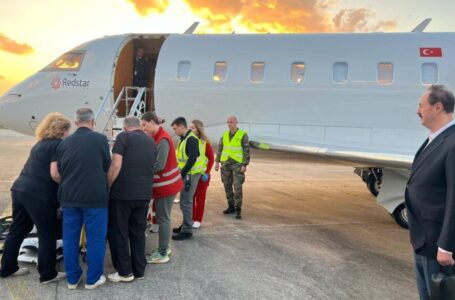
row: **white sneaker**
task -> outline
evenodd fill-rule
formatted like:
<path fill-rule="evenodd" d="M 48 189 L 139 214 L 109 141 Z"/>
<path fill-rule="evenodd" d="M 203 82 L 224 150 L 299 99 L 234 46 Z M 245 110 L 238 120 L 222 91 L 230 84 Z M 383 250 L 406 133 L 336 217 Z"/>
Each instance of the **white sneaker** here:
<path fill-rule="evenodd" d="M 25 275 L 29 273 L 29 269 L 27 268 L 19 268 L 18 270 L 10 275 L 8 276 L 20 276 Z"/>
<path fill-rule="evenodd" d="M 106 280 L 106 277 L 103 275 L 101 275 L 98 281 L 93 284 L 85 284 L 85 289 L 87 289 L 91 290 L 97 288 L 97 287 L 102 285 L 105 284 Z"/>
<path fill-rule="evenodd" d="M 180 200 L 179 198 L 175 198 L 173 202 L 175 203 L 173 204 L 177 204 L 181 201 Z"/>
<path fill-rule="evenodd" d="M 64 272 L 58 272 L 58 274 L 52 279 L 45 281 L 41 282 L 41 284 L 46 284 L 59 281 L 60 280 L 67 278 L 66 277 L 66 273 Z"/>
<path fill-rule="evenodd" d="M 75 290 L 78 286 L 82 279 L 82 275 L 81 275 L 78 280 L 75 284 L 70 284 L 68 283 L 67 285 L 68 289 L 73 290 Z"/>
<path fill-rule="evenodd" d="M 159 224 L 151 224 L 149 232 L 150 231 L 151 233 L 155 233 L 159 231 Z"/>
<path fill-rule="evenodd" d="M 132 275 L 126 276 L 120 276 L 117 271 L 116 273 L 110 274 L 108 276 L 108 280 L 112 282 L 130 282 L 134 280 L 136 278 Z"/>
<path fill-rule="evenodd" d="M 201 222 L 195 221 L 194 220 L 193 225 L 192 227 L 196 229 L 200 228 L 201 224 Z"/>

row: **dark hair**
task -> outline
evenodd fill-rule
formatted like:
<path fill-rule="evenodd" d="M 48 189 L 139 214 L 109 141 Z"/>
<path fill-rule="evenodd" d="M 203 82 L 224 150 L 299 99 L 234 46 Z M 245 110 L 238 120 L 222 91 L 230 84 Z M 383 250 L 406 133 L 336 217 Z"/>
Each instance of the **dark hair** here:
<path fill-rule="evenodd" d="M 146 112 L 141 116 L 141 120 L 143 120 L 149 122 L 153 121 L 155 124 L 159 125 L 159 121 L 158 118 L 155 113 L 148 111 L 150 112 Z"/>
<path fill-rule="evenodd" d="M 429 93 L 428 100 L 428 102 L 432 105 L 434 105 L 439 102 L 442 103 L 445 112 L 448 113 L 454 113 L 455 98 L 452 92 L 442 85 L 433 85 L 428 88 Z"/>
<path fill-rule="evenodd" d="M 171 124 L 171 126 L 176 125 L 176 126 L 180 126 L 183 125 L 186 129 L 187 127 L 187 123 L 185 118 L 183 117 L 179 117 L 175 119 Z"/>

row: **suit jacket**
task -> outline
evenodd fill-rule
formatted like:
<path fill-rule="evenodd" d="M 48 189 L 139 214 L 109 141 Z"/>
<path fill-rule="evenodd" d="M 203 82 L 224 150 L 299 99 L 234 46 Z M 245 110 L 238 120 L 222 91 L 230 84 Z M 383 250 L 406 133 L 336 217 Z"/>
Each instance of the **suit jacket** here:
<path fill-rule="evenodd" d="M 406 205 L 408 212 L 411 243 L 416 253 L 430 258 L 436 258 L 438 247 L 455 253 L 455 124 L 445 130 L 439 135 L 427 146 L 428 140 L 422 145 L 415 156 L 409 180 L 406 187 L 405 196 Z"/>
<path fill-rule="evenodd" d="M 107 207 L 108 201 L 108 190 L 106 174 L 110 165 L 110 153 L 107 138 L 103 135 L 84 127 L 80 127 L 74 133 L 60 143 L 57 149 L 57 163 L 59 172 L 61 176 L 61 180 L 58 193 L 59 199 L 62 207 L 91 208 L 103 208 Z"/>

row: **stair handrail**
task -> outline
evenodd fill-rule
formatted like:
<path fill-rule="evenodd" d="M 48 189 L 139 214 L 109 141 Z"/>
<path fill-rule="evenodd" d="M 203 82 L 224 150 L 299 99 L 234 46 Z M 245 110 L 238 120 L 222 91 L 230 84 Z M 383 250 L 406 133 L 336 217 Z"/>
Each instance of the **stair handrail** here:
<path fill-rule="evenodd" d="M 106 130 L 109 123 L 116 112 L 117 110 L 117 108 L 123 96 L 125 89 L 123 86 L 116 100 L 113 105 L 106 121 L 101 132 L 104 133 Z"/>

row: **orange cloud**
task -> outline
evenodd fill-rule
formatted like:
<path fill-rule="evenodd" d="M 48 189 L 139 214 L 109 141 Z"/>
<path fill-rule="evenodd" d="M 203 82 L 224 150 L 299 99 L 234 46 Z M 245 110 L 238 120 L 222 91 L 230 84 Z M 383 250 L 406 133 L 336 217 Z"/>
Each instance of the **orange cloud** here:
<path fill-rule="evenodd" d="M 1 50 L 15 54 L 22 55 L 30 54 L 34 52 L 33 48 L 27 44 L 20 44 L 13 40 L 0 33 L 0 50 Z"/>
<path fill-rule="evenodd" d="M 367 22 L 374 17 L 375 13 L 368 9 L 362 8 L 360 9 L 343 9 L 333 18 L 333 22 L 337 29 L 344 32 L 363 31 L 363 32 L 384 30 L 389 31 L 395 29 L 397 25 L 395 21 L 381 21 L 377 23 L 373 24 Z"/>
<path fill-rule="evenodd" d="M 236 0 L 224 1 L 202 0 L 183 0 L 195 15 L 205 20 L 206 24 L 199 27 L 197 32 L 220 32 L 229 33 L 241 27 L 246 29 L 250 32 L 274 33 L 323 32 L 354 32 L 387 31 L 394 30 L 397 25 L 395 21 L 390 20 L 374 22 L 375 12 L 367 8 L 345 9 L 336 12 L 332 12 L 339 0 Z M 149 4 L 148 8 L 156 11 L 156 2 L 163 3 L 168 1 L 138 1 L 128 0 L 137 3 L 154 2 L 155 6 Z"/>
<path fill-rule="evenodd" d="M 145 16 L 149 14 L 150 13 L 158 13 L 158 14 L 163 12 L 168 8 L 169 4 L 169 0 L 127 0 L 130 2 L 134 5 L 136 10 L 140 15 Z"/>

